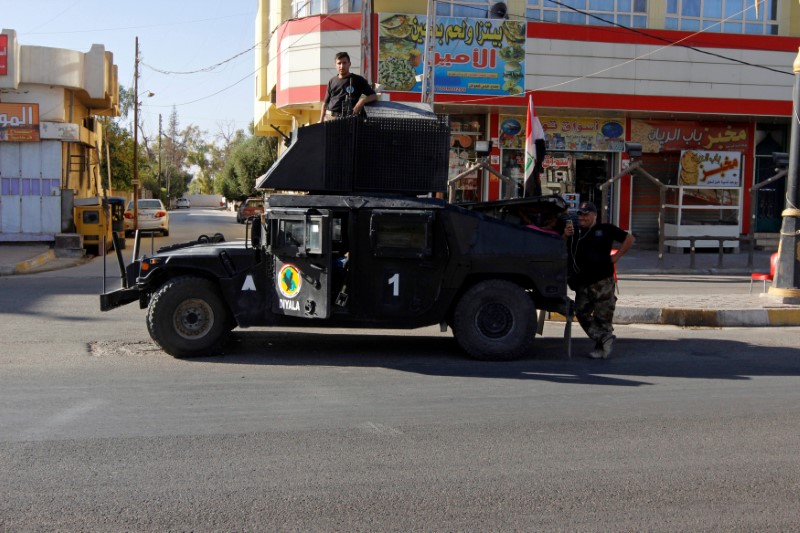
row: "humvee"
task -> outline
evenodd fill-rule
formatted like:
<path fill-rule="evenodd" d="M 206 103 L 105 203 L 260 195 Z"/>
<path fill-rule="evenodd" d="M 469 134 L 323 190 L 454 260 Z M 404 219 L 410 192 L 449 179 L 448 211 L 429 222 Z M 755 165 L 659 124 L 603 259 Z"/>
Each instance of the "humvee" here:
<path fill-rule="evenodd" d="M 147 328 L 154 341 L 173 357 L 210 355 L 232 329 L 260 326 L 410 329 L 439 324 L 452 330 L 459 345 L 474 359 L 509 360 L 530 354 L 536 334 L 541 332 L 543 310 L 571 314 L 566 281 L 566 248 L 561 237 L 527 228 L 525 222 L 531 215 L 557 216 L 567 208 L 561 197 L 528 198 L 468 206 L 455 205 L 434 196 L 446 188 L 450 122 L 415 105 L 369 105 L 367 117 L 351 117 L 300 128 L 293 133 L 290 146 L 258 183 L 258 188 L 274 191 L 302 190 L 303 194 L 268 194 L 263 215 L 247 222 L 246 240 L 229 242 L 219 235 L 164 247 L 149 255 L 140 256 L 124 268 L 118 251 L 123 288 L 101 295 L 101 309 L 105 311 L 136 301 L 147 311 Z"/>

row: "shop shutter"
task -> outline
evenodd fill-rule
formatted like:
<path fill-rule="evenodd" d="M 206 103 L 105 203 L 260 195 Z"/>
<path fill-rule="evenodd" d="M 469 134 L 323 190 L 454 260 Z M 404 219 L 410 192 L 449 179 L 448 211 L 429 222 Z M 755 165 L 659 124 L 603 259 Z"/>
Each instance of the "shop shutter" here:
<path fill-rule="evenodd" d="M 61 232 L 61 207 L 60 188 L 61 166 L 61 141 L 42 141 L 29 143 L 13 142 L 0 142 L 0 232 L 4 241 L 53 240 L 55 233 Z"/>
<path fill-rule="evenodd" d="M 634 176 L 632 183 L 632 231 L 636 236 L 638 244 L 658 244 L 659 187 L 643 176 Z M 642 158 L 642 168 L 655 178 L 667 185 L 675 183 L 678 172 L 680 157 L 680 152 L 670 152 L 655 154 L 644 154 Z"/>

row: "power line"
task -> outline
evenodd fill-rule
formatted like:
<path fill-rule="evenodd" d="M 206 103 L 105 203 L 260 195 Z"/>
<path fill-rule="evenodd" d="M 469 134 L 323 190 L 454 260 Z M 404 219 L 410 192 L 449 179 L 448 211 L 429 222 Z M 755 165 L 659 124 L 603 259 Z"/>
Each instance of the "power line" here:
<path fill-rule="evenodd" d="M 255 49 L 261 45 L 263 41 L 262 41 L 243 51 L 234 55 L 229 58 L 207 67 L 191 71 L 169 71 L 160 69 L 144 63 L 141 64 L 156 72 L 166 75 L 188 75 L 213 71 L 217 68 L 228 63 L 241 56 Z"/>

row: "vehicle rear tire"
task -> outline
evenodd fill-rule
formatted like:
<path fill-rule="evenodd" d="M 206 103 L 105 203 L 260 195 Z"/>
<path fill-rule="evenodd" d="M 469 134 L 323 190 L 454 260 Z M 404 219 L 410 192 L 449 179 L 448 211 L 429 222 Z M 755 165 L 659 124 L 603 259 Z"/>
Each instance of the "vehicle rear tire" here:
<path fill-rule="evenodd" d="M 193 276 L 184 276 L 168 280 L 152 297 L 148 308 L 147 321 L 148 330 L 153 340 L 166 352 L 176 357 L 193 357 L 210 355 L 230 329 L 231 314 L 216 285 L 208 280 Z"/>
<path fill-rule="evenodd" d="M 496 361 L 506 361 L 523 357 L 529 353 L 535 338 L 537 327 L 536 307 L 533 301 L 523 288 L 512 282 L 504 280 L 488 280 L 479 283 L 469 289 L 460 299 L 455 309 L 452 326 L 457 343 L 472 357 L 479 360 Z"/>
<path fill-rule="evenodd" d="M 163 230 L 162 233 L 164 237 L 168 237 L 169 235 L 169 230 Z"/>

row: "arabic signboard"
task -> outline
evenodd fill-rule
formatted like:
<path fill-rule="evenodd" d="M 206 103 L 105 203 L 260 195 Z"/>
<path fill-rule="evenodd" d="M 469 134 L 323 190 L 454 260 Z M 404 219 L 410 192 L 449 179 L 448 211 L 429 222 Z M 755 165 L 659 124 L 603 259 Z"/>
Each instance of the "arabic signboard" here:
<path fill-rule="evenodd" d="M 641 143 L 643 152 L 648 153 L 688 150 L 730 150 L 743 151 L 747 149 L 748 143 L 748 131 L 750 127 L 746 124 L 736 124 L 713 122 L 671 121 L 631 120 L 631 141 L 635 143 Z"/>
<path fill-rule="evenodd" d="M 525 22 L 449 17 L 437 17 L 434 59 L 434 84 L 436 93 L 482 95 L 519 95 L 524 92 L 525 64 Z M 385 89 L 395 91 L 421 92 L 421 83 L 416 78 L 424 73 L 424 43 L 426 31 L 426 16 L 404 14 L 382 13 L 379 17 L 378 81 Z"/>
<path fill-rule="evenodd" d="M 8 75 L 8 34 L 0 34 L 0 75 Z"/>
<path fill-rule="evenodd" d="M 589 151 L 620 152 L 624 151 L 625 135 L 624 119 L 573 118 L 569 117 L 543 117 L 541 121 L 545 134 L 545 141 L 547 150 Z"/>
<path fill-rule="evenodd" d="M 624 151 L 625 135 L 624 119 L 606 119 L 563 117 L 541 117 L 541 121 L 545 136 L 546 150 L 551 151 L 589 151 L 620 152 Z M 524 148 L 526 116 L 500 116 L 500 125 L 499 140 L 502 148 Z"/>
<path fill-rule="evenodd" d="M 0 141 L 22 142 L 39 140 L 39 104 L 0 103 Z"/>
<path fill-rule="evenodd" d="M 717 151 L 683 150 L 681 154 L 679 173 L 680 184 L 686 186 L 711 187 L 716 188 L 739 187 L 741 183 L 741 153 L 732 151 Z"/>

